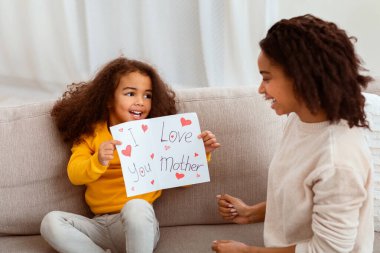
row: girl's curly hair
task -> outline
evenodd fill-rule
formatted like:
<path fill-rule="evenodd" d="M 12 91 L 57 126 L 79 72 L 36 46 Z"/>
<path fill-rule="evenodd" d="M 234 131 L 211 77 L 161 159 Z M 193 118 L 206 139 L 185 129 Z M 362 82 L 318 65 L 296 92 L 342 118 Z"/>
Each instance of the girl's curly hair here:
<path fill-rule="evenodd" d="M 331 123 L 337 122 L 342 119 L 347 120 L 349 126 L 369 127 L 364 110 L 365 99 L 361 92 L 373 78 L 369 76 L 361 75 L 359 71 L 365 70 L 361 65 L 361 61 L 355 52 L 352 40 L 356 41 L 356 37 L 348 37 L 345 31 L 339 28 L 333 23 L 322 20 L 314 16 L 308 14 L 290 19 L 283 19 L 272 26 L 264 39 L 260 41 L 260 47 L 267 57 L 275 64 L 281 66 L 287 76 L 294 80 L 294 90 L 297 98 L 304 102 L 309 110 L 314 114 L 323 109 Z"/>
<path fill-rule="evenodd" d="M 63 95 L 61 99 L 56 102 L 51 112 L 53 119 L 65 142 L 76 143 L 80 141 L 82 135 L 92 135 L 96 124 L 108 120 L 109 114 L 107 105 L 114 99 L 114 93 L 122 76 L 132 72 L 137 72 L 150 77 L 152 84 L 152 108 L 147 118 L 176 114 L 177 110 L 175 104 L 175 93 L 160 77 L 155 69 L 147 64 L 139 61 L 128 59 L 124 57 L 119 57 L 105 65 L 97 74 L 94 79 L 88 82 L 74 83 L 67 88 L 69 88 Z"/>

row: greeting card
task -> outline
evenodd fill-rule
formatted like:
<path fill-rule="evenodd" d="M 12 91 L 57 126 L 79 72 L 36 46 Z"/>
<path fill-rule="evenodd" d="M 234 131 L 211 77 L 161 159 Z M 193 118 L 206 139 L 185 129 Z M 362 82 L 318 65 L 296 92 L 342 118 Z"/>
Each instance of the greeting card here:
<path fill-rule="evenodd" d="M 163 189 L 206 182 L 210 182 L 208 167 L 203 140 L 198 138 L 200 131 L 199 121 L 196 113 L 186 113 L 175 115 L 127 122 L 113 126 L 110 128 L 113 139 L 121 141 L 122 145 L 116 146 L 120 160 L 127 193 L 128 197 Z"/>

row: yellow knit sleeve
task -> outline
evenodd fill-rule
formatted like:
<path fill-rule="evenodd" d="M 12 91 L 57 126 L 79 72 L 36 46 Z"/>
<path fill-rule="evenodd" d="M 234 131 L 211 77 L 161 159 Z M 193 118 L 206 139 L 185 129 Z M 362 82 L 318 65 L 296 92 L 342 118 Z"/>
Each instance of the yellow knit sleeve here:
<path fill-rule="evenodd" d="M 77 185 L 81 185 L 86 184 L 92 182 L 96 180 L 106 171 L 108 166 L 103 166 L 98 160 L 98 153 L 93 151 L 85 140 L 78 144 L 74 144 L 72 148 L 72 154 L 69 161 L 67 169 L 68 176 L 72 184 Z"/>
<path fill-rule="evenodd" d="M 206 153 L 206 158 L 209 163 L 211 160 L 211 151 L 210 153 Z"/>

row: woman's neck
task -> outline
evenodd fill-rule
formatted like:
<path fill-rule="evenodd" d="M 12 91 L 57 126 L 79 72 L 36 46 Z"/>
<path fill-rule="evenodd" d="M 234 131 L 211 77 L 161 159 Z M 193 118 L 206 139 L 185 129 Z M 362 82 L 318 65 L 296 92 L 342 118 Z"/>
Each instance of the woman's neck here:
<path fill-rule="evenodd" d="M 309 109 L 305 107 L 303 107 L 297 112 L 296 113 L 302 122 L 307 123 L 316 123 L 323 122 L 328 120 L 327 115 L 324 110 L 320 110 L 316 113 L 315 114 L 311 113 Z"/>

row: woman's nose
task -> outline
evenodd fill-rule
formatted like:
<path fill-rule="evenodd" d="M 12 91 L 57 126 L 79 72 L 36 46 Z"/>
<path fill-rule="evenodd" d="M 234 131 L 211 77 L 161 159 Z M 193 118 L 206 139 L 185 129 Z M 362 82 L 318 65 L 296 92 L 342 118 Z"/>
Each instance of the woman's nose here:
<path fill-rule="evenodd" d="M 258 88 L 258 92 L 261 94 L 264 94 L 265 92 L 265 88 L 263 84 L 261 83 Z"/>

